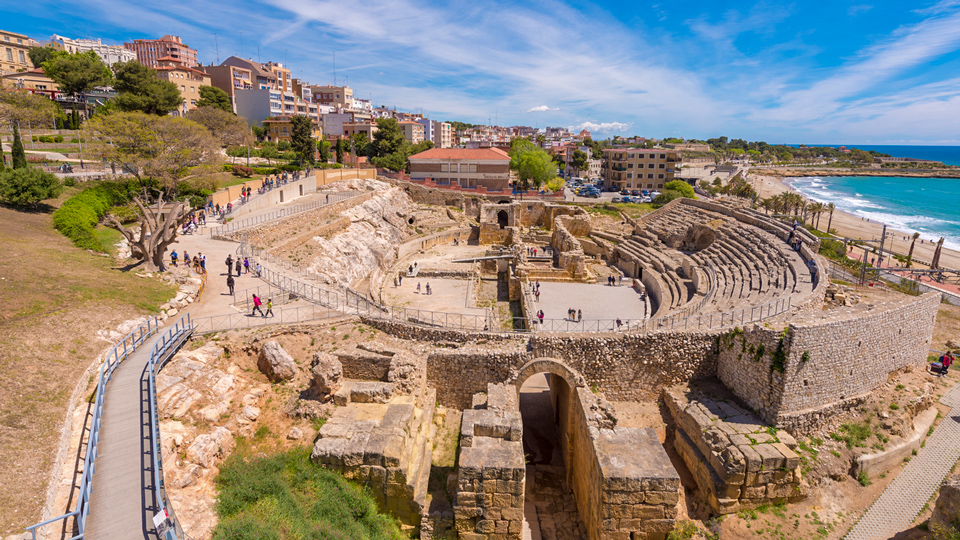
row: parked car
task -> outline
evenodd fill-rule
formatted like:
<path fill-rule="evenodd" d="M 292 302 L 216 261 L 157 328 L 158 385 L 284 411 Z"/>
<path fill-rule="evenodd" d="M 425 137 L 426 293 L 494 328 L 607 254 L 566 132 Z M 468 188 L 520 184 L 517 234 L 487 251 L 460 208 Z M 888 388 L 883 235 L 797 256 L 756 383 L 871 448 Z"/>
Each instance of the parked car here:
<path fill-rule="evenodd" d="M 644 189 L 645 190 L 641 190 L 641 195 L 644 196 L 649 196 L 649 192 L 650 193 L 648 190 Z"/>
<path fill-rule="evenodd" d="M 620 195 L 624 195 L 625 196 L 630 194 L 628 190 L 624 189 L 620 191 Z"/>
<path fill-rule="evenodd" d="M 612 203 L 617 203 L 621 202 L 621 198 L 619 197 L 613 197 L 611 200 Z"/>
<path fill-rule="evenodd" d="M 642 196 L 640 200 L 641 203 L 650 203 L 652 202 L 652 198 L 648 195 L 646 196 Z"/>
<path fill-rule="evenodd" d="M 641 195 L 639 190 L 632 190 L 630 194 L 632 195 L 630 196 L 638 197 Z"/>

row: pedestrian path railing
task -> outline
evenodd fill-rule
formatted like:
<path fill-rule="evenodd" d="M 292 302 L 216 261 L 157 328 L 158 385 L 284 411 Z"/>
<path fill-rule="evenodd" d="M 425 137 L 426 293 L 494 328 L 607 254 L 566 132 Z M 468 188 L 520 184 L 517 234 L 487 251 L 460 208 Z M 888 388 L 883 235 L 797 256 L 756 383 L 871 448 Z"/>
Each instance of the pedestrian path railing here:
<path fill-rule="evenodd" d="M 343 317 L 345 313 L 317 305 L 308 305 L 274 309 L 276 317 L 264 317 L 242 313 L 193 319 L 194 330 L 195 334 L 207 334 L 230 330 L 253 328 L 279 324 L 291 324 Z"/>
<path fill-rule="evenodd" d="M 84 539 L 85 526 L 90 509 L 90 498 L 93 488 L 93 482 L 96 469 L 96 462 L 105 396 L 106 386 L 117 366 L 142 345 L 147 338 L 158 331 L 160 322 L 156 317 L 152 317 L 128 334 L 108 352 L 99 370 L 83 468 L 76 505 L 73 511 L 26 528 L 35 540 L 38 528 L 75 516 L 76 530 L 80 533 L 69 540 Z"/>
<path fill-rule="evenodd" d="M 165 332 L 159 340 L 155 343 L 150 355 L 148 367 L 148 378 L 151 437 L 151 446 L 153 462 L 153 482 L 155 502 L 158 513 L 166 512 L 167 518 L 166 524 L 171 528 L 162 538 L 166 540 L 184 539 L 185 535 L 167 498 L 164 484 L 161 442 L 155 387 L 155 378 L 166 364 L 190 337 L 194 330 L 189 313 L 188 314 L 176 322 L 174 326 Z"/>
<path fill-rule="evenodd" d="M 271 212 L 248 218 L 232 220 L 222 225 L 209 228 L 210 238 L 220 238 L 227 234 L 268 222 L 302 213 L 357 196 L 359 192 L 334 192 L 320 200 L 294 205 Z"/>

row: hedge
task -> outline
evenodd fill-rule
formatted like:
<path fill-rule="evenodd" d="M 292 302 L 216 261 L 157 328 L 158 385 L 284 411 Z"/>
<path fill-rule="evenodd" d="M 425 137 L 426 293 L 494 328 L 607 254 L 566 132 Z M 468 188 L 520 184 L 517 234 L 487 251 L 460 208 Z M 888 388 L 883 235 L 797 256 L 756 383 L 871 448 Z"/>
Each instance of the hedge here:
<path fill-rule="evenodd" d="M 62 234 L 69 238 L 78 248 L 102 252 L 104 248 L 94 233 L 94 229 L 106 213 L 115 205 L 127 202 L 126 186 L 122 184 L 104 184 L 85 190 L 67 200 L 53 215 L 54 227 Z"/>

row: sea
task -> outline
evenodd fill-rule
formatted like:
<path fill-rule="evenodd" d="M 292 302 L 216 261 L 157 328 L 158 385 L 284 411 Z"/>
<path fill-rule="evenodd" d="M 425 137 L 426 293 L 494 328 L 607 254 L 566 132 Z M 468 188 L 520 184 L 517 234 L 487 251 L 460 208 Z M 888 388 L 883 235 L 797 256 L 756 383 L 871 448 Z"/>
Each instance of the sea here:
<path fill-rule="evenodd" d="M 897 230 L 909 233 L 918 232 L 924 240 L 936 241 L 943 236 L 945 247 L 960 251 L 960 179 L 944 178 L 882 177 L 805 177 L 785 179 L 791 186 L 809 199 L 825 203 L 834 203 L 837 208 L 873 221 L 886 224 Z M 960 146 L 904 146 L 847 144 L 848 148 L 854 147 L 864 150 L 873 150 L 894 156 L 941 161 L 946 164 L 960 166 Z M 837 145 L 816 145 L 821 146 L 841 146 Z"/>

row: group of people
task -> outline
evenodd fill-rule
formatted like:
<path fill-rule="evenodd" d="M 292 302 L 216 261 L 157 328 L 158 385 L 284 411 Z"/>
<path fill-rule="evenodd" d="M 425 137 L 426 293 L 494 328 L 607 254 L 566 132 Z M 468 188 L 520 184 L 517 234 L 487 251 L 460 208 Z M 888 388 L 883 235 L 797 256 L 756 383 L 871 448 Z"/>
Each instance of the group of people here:
<path fill-rule="evenodd" d="M 568 319 L 574 322 L 578 322 L 582 321 L 582 311 L 578 309 L 570 308 L 568 311 Z"/>
<path fill-rule="evenodd" d="M 818 269 L 817 265 L 814 259 L 810 259 L 807 264 L 810 273 L 813 280 L 816 280 Z"/>
<path fill-rule="evenodd" d="M 253 309 L 250 316 L 254 316 L 255 314 L 259 312 L 262 318 L 266 318 L 267 316 L 274 317 L 272 310 L 273 305 L 272 298 L 269 298 L 266 305 L 267 309 L 265 314 L 261 308 L 263 302 L 257 294 L 253 294 L 252 297 L 254 305 Z"/>
<path fill-rule="evenodd" d="M 946 375 L 950 366 L 952 365 L 955 359 L 951 352 L 949 351 L 940 357 L 939 361 L 940 365 L 940 368 L 938 373 L 938 377 L 942 377 Z"/>
<path fill-rule="evenodd" d="M 547 256 L 548 252 L 548 249 L 553 249 L 546 247 L 542 248 L 532 247 L 528 247 L 526 248 L 528 256 L 537 257 L 539 252 L 543 256 Z"/>
<path fill-rule="evenodd" d="M 612 276 L 608 276 L 607 281 L 607 285 L 610 286 L 616 286 L 622 284 L 622 275 L 616 276 L 610 275 Z"/>
<path fill-rule="evenodd" d="M 192 268 L 199 273 L 205 273 L 205 266 L 206 256 L 199 252 L 195 257 L 191 257 L 185 250 L 182 257 L 183 262 L 188 269 Z M 172 266 L 178 266 L 180 260 L 180 256 L 175 249 L 170 255 Z"/>
<path fill-rule="evenodd" d="M 425 286 L 425 293 L 426 295 L 430 295 L 432 294 L 432 290 L 430 285 L 428 281 Z M 420 294 L 421 292 L 421 284 L 422 283 L 418 282 L 416 288 L 417 293 Z"/>
<path fill-rule="evenodd" d="M 795 251 L 799 252 L 803 244 L 803 241 L 801 237 L 796 231 L 796 221 L 794 221 L 794 229 L 790 233 L 787 238 L 787 242 L 791 247 Z"/>

